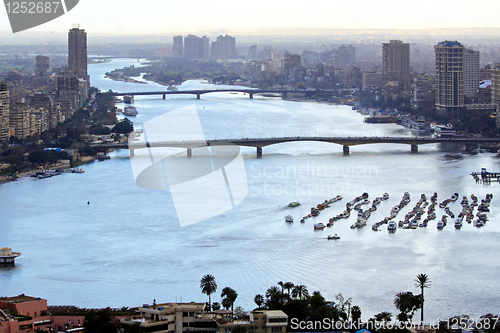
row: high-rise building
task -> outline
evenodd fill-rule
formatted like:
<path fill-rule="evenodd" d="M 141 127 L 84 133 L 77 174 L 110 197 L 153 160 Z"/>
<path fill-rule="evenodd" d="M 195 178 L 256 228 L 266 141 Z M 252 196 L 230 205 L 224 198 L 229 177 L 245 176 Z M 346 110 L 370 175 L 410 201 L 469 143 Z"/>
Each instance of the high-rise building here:
<path fill-rule="evenodd" d="M 173 43 L 172 52 L 174 57 L 182 57 L 184 54 L 184 50 L 183 37 L 182 35 L 178 35 L 173 37 Z"/>
<path fill-rule="evenodd" d="M 189 35 L 185 37 L 184 38 L 184 54 L 186 58 L 191 59 L 199 58 L 200 50 L 200 44 L 199 39 L 197 36 L 193 35 Z"/>
<path fill-rule="evenodd" d="M 479 86 L 480 78 L 479 80 L 480 62 L 480 52 L 471 49 L 467 49 L 464 53 L 464 83 L 465 85 L 464 90 L 465 96 L 469 97 L 473 97 L 477 90 Z"/>
<path fill-rule="evenodd" d="M 212 56 L 218 59 L 229 59 L 236 58 L 236 53 L 235 38 L 228 35 L 224 36 L 220 35 L 217 37 L 217 41 L 212 42 Z"/>
<path fill-rule="evenodd" d="M 5 141 L 9 139 L 9 104 L 10 106 L 9 97 L 9 90 L 7 84 L 0 82 L 0 142 Z"/>
<path fill-rule="evenodd" d="M 347 46 L 345 45 L 341 45 L 337 50 L 337 56 L 340 63 L 352 64 L 355 63 L 356 59 L 356 54 L 355 49 L 356 48 L 351 45 Z"/>
<path fill-rule="evenodd" d="M 409 89 L 410 77 L 410 43 L 404 43 L 399 40 L 392 40 L 388 43 L 383 43 L 382 46 L 383 55 L 382 64 L 382 71 L 387 81 L 398 81 L 404 84 L 405 89 Z"/>
<path fill-rule="evenodd" d="M 76 75 L 80 79 L 87 81 L 87 86 L 90 87 L 90 79 L 87 72 L 87 35 L 84 29 L 79 29 L 79 25 L 76 25 L 69 31 L 68 36 L 68 70 Z"/>
<path fill-rule="evenodd" d="M 493 104 L 500 105 L 500 63 L 496 63 L 494 67 L 491 70 L 491 104 Z M 500 116 L 500 113 L 497 113 L 498 116 Z"/>
<path fill-rule="evenodd" d="M 47 71 L 48 70 L 50 65 L 49 62 L 49 57 L 41 55 L 37 55 L 35 58 L 35 75 L 38 76 L 45 76 Z"/>
<path fill-rule="evenodd" d="M 210 42 L 208 37 L 207 36 L 203 36 L 200 40 L 200 59 L 204 59 L 205 60 L 210 58 Z"/>
<path fill-rule="evenodd" d="M 457 41 L 444 41 L 438 43 L 434 48 L 436 60 L 436 73 L 435 77 L 436 99 L 436 110 L 438 115 L 445 115 L 456 119 L 460 119 L 461 114 L 464 104 L 464 55 L 465 49 L 463 45 Z"/>

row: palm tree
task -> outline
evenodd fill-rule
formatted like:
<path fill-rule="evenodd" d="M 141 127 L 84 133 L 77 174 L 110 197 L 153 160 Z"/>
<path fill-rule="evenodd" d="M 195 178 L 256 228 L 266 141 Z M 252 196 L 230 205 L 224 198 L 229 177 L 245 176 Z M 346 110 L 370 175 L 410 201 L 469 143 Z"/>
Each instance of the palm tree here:
<path fill-rule="evenodd" d="M 200 282 L 200 289 L 203 291 L 201 292 L 207 294 L 209 298 L 209 311 L 211 311 L 211 299 L 210 295 L 216 291 L 217 290 L 217 286 L 214 275 L 208 274 L 203 276 Z"/>
<path fill-rule="evenodd" d="M 218 302 L 214 302 L 212 305 L 212 310 L 215 311 L 220 310 L 221 308 L 221 304 Z"/>
<path fill-rule="evenodd" d="M 227 299 L 229 303 L 230 301 L 231 307 L 232 312 L 233 310 L 234 303 L 238 295 L 236 291 L 233 289 L 229 287 L 224 287 L 221 293 L 221 297 L 223 300 L 223 304 L 225 299 Z"/>
<path fill-rule="evenodd" d="M 375 319 L 378 321 L 390 322 L 391 320 L 392 314 L 388 312 L 384 311 L 384 312 L 379 313 L 375 315 Z"/>
<path fill-rule="evenodd" d="M 292 290 L 292 296 L 301 300 L 305 299 L 309 297 L 309 294 L 307 289 L 305 285 L 296 285 Z"/>
<path fill-rule="evenodd" d="M 355 305 L 351 308 L 351 314 L 352 322 L 357 323 L 361 317 L 361 310 L 359 306 Z"/>
<path fill-rule="evenodd" d="M 422 274 L 417 275 L 417 278 L 415 279 L 416 285 L 417 288 L 418 286 L 421 290 L 421 321 L 423 324 L 424 316 L 424 306 L 423 308 L 424 302 L 424 288 L 429 288 L 430 286 L 430 282 L 431 282 L 426 274 L 420 273 Z"/>
<path fill-rule="evenodd" d="M 405 292 L 399 292 L 396 296 L 394 300 L 394 304 L 397 309 L 401 312 L 398 316 L 398 320 L 403 321 L 407 321 L 405 320 L 411 319 L 415 311 L 420 307 L 421 301 L 421 295 L 413 295 L 413 293 L 409 291 Z M 410 311 L 412 313 L 409 315 Z"/>
<path fill-rule="evenodd" d="M 258 307 L 258 308 L 262 308 L 261 307 L 264 303 L 264 296 L 262 294 L 258 294 L 254 297 L 254 301 Z"/>
<path fill-rule="evenodd" d="M 281 281 L 280 280 L 277 284 L 281 287 L 281 300 L 283 303 L 284 289 L 284 283 Z"/>
<path fill-rule="evenodd" d="M 294 286 L 295 285 L 291 282 L 285 282 L 283 285 L 286 290 L 287 288 L 288 294 L 289 298 L 290 296 L 290 292 L 291 290 Z"/>

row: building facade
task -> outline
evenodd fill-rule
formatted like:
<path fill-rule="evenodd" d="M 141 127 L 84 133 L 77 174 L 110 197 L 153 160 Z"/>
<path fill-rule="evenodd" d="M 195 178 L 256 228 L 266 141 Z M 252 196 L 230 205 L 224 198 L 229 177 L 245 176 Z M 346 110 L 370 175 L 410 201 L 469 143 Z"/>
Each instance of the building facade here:
<path fill-rule="evenodd" d="M 175 57 L 182 57 L 184 54 L 184 50 L 183 37 L 182 35 L 178 35 L 173 37 L 172 55 Z"/>
<path fill-rule="evenodd" d="M 466 97 L 473 97 L 477 90 L 479 86 L 480 81 L 479 77 L 480 67 L 480 52 L 472 49 L 466 49 L 464 53 L 464 93 Z"/>
<path fill-rule="evenodd" d="M 494 67 L 491 70 L 491 104 L 500 105 L 500 63 L 496 63 Z"/>
<path fill-rule="evenodd" d="M 435 91 L 436 89 L 436 110 L 438 115 L 445 115 L 456 119 L 460 119 L 461 113 L 464 106 L 464 57 L 465 49 L 463 45 L 457 41 L 444 41 L 437 44 L 434 49 L 436 60 Z"/>
<path fill-rule="evenodd" d="M 76 75 L 80 79 L 87 81 L 87 86 L 90 87 L 90 79 L 88 75 L 87 68 L 87 35 L 84 29 L 79 29 L 79 26 L 75 26 L 69 31 L 68 36 L 68 70 Z"/>
<path fill-rule="evenodd" d="M 387 81 L 398 81 L 404 85 L 405 89 L 409 89 L 410 77 L 410 43 L 404 43 L 399 40 L 392 40 L 388 43 L 382 43 L 382 72 Z"/>
<path fill-rule="evenodd" d="M 0 142 L 5 141 L 9 139 L 9 110 L 10 106 L 9 97 L 9 91 L 7 83 L 0 82 Z"/>
<path fill-rule="evenodd" d="M 232 59 L 236 58 L 236 51 L 235 38 L 231 36 L 227 35 L 223 36 L 219 34 L 216 41 L 212 43 L 212 48 L 211 52 L 213 57 L 217 59 Z"/>

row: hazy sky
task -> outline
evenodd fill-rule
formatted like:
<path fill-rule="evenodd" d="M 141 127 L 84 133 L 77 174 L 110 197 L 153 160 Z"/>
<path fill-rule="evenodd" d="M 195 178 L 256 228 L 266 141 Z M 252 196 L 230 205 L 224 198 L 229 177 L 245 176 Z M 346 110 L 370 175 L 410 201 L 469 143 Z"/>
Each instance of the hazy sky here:
<path fill-rule="evenodd" d="M 67 31 L 73 23 L 79 23 L 80 27 L 91 33 L 182 33 L 225 30 L 250 32 L 259 29 L 288 28 L 377 28 L 404 29 L 447 28 L 458 27 L 462 28 L 485 27 L 500 28 L 499 16 L 500 0 L 484 0 L 475 2 L 459 0 L 376 0 L 344 0 L 340 1 L 334 0 L 271 1 L 267 0 L 234 1 L 224 0 L 144 0 L 136 1 L 102 0 L 80 0 L 78 5 L 65 15 L 41 26 L 30 29 L 30 31 L 51 31 L 58 32 Z M 0 31 L 11 31 L 5 9 L 0 9 Z"/>

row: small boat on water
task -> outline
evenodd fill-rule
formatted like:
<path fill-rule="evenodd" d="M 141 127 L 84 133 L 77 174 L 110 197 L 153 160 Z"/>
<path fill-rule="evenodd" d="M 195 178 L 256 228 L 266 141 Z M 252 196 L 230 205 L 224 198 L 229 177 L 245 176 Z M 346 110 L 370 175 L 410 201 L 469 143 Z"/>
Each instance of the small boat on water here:
<path fill-rule="evenodd" d="M 390 231 L 395 231 L 397 228 L 396 222 L 392 220 L 388 223 L 387 230 Z"/>
<path fill-rule="evenodd" d="M 301 205 L 300 202 L 292 202 L 288 204 L 288 207 L 291 208 L 296 207 Z"/>
<path fill-rule="evenodd" d="M 291 215 L 286 215 L 285 218 L 285 222 L 292 223 L 293 221 L 293 216 Z"/>
<path fill-rule="evenodd" d="M 133 106 L 125 106 L 124 108 L 124 112 L 123 112 L 125 116 L 136 116 L 138 113 L 137 109 Z"/>
<path fill-rule="evenodd" d="M 322 223 L 318 223 L 314 224 L 314 230 L 323 230 L 326 226 Z"/>
<path fill-rule="evenodd" d="M 339 238 L 341 237 L 336 234 L 332 235 L 328 235 L 327 239 L 330 240 L 336 240 L 341 239 Z"/>
<path fill-rule="evenodd" d="M 389 199 L 389 197 L 388 193 L 384 193 L 382 197 L 383 200 L 385 200 Z"/>
<path fill-rule="evenodd" d="M 440 220 L 440 221 L 437 222 L 437 228 L 438 230 L 442 230 L 444 227 L 444 222 Z"/>

